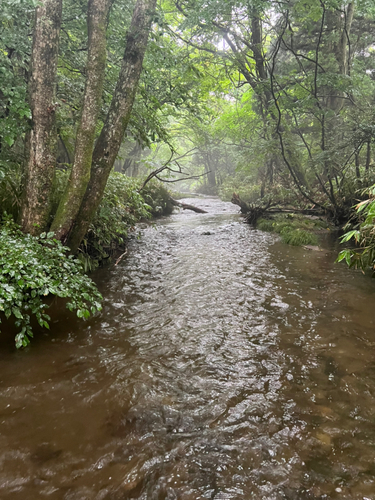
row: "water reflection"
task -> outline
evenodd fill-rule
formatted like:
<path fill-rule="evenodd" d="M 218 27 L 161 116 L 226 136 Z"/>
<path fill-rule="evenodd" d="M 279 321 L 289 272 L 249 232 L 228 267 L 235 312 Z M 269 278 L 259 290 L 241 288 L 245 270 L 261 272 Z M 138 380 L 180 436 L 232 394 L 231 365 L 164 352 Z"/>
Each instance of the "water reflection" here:
<path fill-rule="evenodd" d="M 27 352 L 10 354 L 8 348 L 1 351 L 0 409 L 0 498 L 103 499 L 206 499 L 375 499 L 375 427 L 375 387 L 374 282 L 335 264 L 332 251 L 315 252 L 283 246 L 275 236 L 257 231 L 242 223 L 232 205 L 206 199 L 193 201 L 209 210 L 208 214 L 181 213 L 142 229 L 142 239 L 132 241 L 128 259 L 112 270 L 102 270 L 97 276 L 106 299 L 103 314 L 82 326 L 61 310 L 51 335 L 40 337 Z"/>

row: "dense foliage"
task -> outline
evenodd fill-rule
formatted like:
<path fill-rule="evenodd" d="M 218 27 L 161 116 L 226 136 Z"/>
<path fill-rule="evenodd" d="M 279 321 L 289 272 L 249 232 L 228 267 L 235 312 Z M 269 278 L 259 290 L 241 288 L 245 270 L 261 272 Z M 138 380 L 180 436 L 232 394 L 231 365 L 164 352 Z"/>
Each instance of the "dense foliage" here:
<path fill-rule="evenodd" d="M 353 240 L 360 248 L 348 248 L 340 252 L 337 261 L 339 262 L 345 260 L 349 267 L 359 268 L 365 271 L 370 269 L 375 273 L 375 185 L 369 191 L 370 197 L 356 205 L 356 217 L 357 221 L 352 229 L 353 224 L 349 222 L 346 227 L 348 230 L 341 239 L 342 244 Z"/>
<path fill-rule="evenodd" d="M 53 233 L 43 233 L 37 237 L 22 233 L 10 217 L 6 217 L 1 224 L 0 232 L 0 311 L 4 312 L 6 318 L 14 317 L 16 326 L 20 330 L 16 337 L 16 347 L 27 346 L 33 334 L 31 322 L 31 317 L 35 316 L 40 326 L 48 328 L 50 318 L 46 312 L 48 305 L 46 301 L 50 295 L 68 299 L 66 306 L 70 311 L 76 311 L 77 316 L 81 318 L 87 318 L 92 314 L 101 310 L 101 296 L 92 280 L 85 275 L 82 264 L 75 257 L 67 254 L 68 249 L 53 237 Z"/>
<path fill-rule="evenodd" d="M 11 216 L 5 216 L 0 228 L 0 309 L 7 318 L 13 316 L 20 331 L 16 337 L 16 347 L 29 345 L 29 338 L 33 336 L 31 317 L 35 316 L 40 326 L 49 328 L 49 317 L 47 313 L 49 297 L 53 295 L 67 300 L 67 308 L 76 311 L 78 317 L 86 318 L 100 308 L 101 297 L 92 280 L 84 274 L 124 250 L 126 239 L 140 220 L 171 212 L 169 193 L 160 182 L 150 182 L 140 195 L 140 182 L 119 173 L 113 173 L 109 179 L 103 199 L 86 236 L 79 249 L 77 258 L 67 254 L 69 249 L 56 240 L 53 232 L 43 233 L 37 237 L 22 233 Z M 54 194 L 56 207 L 67 178 L 66 173 L 61 173 L 56 180 Z"/>
<path fill-rule="evenodd" d="M 138 192 L 139 184 L 136 180 L 127 177 L 119 173 L 112 173 L 108 180 L 104 196 L 86 235 L 80 247 L 79 257 L 84 264 L 86 270 L 92 269 L 104 260 L 109 258 L 118 248 L 122 248 L 129 233 L 140 219 L 146 219 L 150 217 L 150 207 Z"/>
<path fill-rule="evenodd" d="M 171 213 L 172 209 L 169 203 L 169 194 L 166 188 L 159 182 L 151 182 L 140 192 L 140 181 L 126 176 L 120 173 L 113 172 L 108 180 L 103 198 L 86 235 L 79 249 L 78 257 L 83 263 L 86 270 L 91 270 L 117 253 L 119 249 L 123 249 L 127 238 L 137 222 L 156 216 Z"/>

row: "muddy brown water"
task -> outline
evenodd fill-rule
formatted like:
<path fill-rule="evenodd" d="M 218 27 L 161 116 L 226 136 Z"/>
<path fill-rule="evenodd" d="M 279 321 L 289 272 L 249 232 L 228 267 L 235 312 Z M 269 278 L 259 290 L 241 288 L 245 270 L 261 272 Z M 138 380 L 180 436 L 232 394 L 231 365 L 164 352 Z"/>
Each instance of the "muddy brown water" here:
<path fill-rule="evenodd" d="M 22 352 L 15 352 L 10 335 L 4 333 L 0 353 L 0 499 L 118 500 L 123 499 L 216 499 L 308 500 L 313 499 L 375 500 L 375 281 L 334 262 L 335 252 L 328 244 L 322 253 L 283 245 L 275 235 L 257 231 L 242 223 L 235 206 L 212 199 L 189 200 L 210 212 L 204 215 L 184 211 L 140 229 L 141 238 L 131 240 L 128 257 L 115 267 L 98 271 L 95 276 L 105 299 L 103 313 L 85 323 L 77 320 L 58 305 L 52 305 L 54 321 L 50 333 L 39 332 L 31 347 Z"/>

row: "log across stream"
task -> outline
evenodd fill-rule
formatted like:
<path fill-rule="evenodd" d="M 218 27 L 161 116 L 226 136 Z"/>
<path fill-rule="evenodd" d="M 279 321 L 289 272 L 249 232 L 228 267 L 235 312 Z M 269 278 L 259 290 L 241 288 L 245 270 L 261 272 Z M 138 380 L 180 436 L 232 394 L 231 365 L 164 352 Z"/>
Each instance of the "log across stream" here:
<path fill-rule="evenodd" d="M 213 199 L 181 200 L 208 213 L 184 211 L 138 229 L 142 236 L 131 240 L 127 254 L 116 266 L 98 271 L 95 277 L 105 298 L 103 312 L 85 323 L 75 319 L 58 302 L 52 306 L 53 323 L 50 332 L 39 332 L 30 348 L 20 353 L 13 350 L 13 332 L 4 332 L 0 352 L 0 499 L 102 500 L 125 499 L 160 500 L 236 499 L 295 500 L 332 499 L 369 500 L 375 499 L 375 316 L 374 312 L 375 282 L 334 262 L 337 250 L 327 241 L 319 252 L 282 245 L 275 234 L 263 233 L 242 222 L 236 206 Z"/>

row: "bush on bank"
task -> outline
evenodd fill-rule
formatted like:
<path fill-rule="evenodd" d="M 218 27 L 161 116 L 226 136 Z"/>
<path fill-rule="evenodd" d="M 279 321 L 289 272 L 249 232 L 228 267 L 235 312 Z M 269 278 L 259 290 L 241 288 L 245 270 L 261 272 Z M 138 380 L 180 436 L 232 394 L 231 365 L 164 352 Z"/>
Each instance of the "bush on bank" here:
<path fill-rule="evenodd" d="M 103 263 L 110 261 L 111 257 L 120 251 L 124 251 L 126 239 L 135 226 L 137 222 L 157 216 L 172 213 L 173 207 L 169 202 L 170 197 L 169 192 L 162 183 L 150 181 L 140 193 L 141 181 L 117 172 L 112 172 L 108 180 L 103 198 L 99 206 L 95 216 L 79 248 L 78 257 L 83 264 L 86 272 L 91 271 Z M 66 173 L 62 173 L 55 183 L 56 187 L 53 198 L 53 205 L 57 210 L 58 203 L 68 177 Z"/>
<path fill-rule="evenodd" d="M 137 222 L 142 219 L 147 219 L 151 217 L 151 206 L 147 203 L 142 195 L 138 191 L 139 185 L 139 181 L 119 173 L 114 172 L 109 177 L 103 198 L 87 233 L 80 246 L 78 256 L 84 265 L 85 271 L 91 271 L 100 264 L 109 259 L 120 249 L 124 247 L 126 239 Z"/>
<path fill-rule="evenodd" d="M 229 176 L 224 179 L 223 183 L 219 186 L 218 191 L 219 197 L 224 201 L 231 201 L 232 196 L 234 192 L 238 194 L 242 200 L 248 203 L 253 203 L 259 199 L 261 194 L 261 186 L 254 183 L 253 179 L 240 172 L 235 174 L 234 176 Z"/>
<path fill-rule="evenodd" d="M 0 308 L 7 318 L 14 316 L 15 324 L 19 331 L 15 339 L 17 348 L 28 345 L 33 334 L 31 324 L 31 317 L 35 316 L 40 326 L 48 328 L 50 318 L 46 312 L 48 308 L 46 298 L 50 295 L 69 299 L 66 305 L 70 311 L 75 311 L 78 317 L 87 318 L 92 314 L 101 309 L 101 296 L 92 280 L 84 274 L 82 265 L 75 257 L 67 255 L 68 249 L 53 237 L 53 233 L 43 233 L 38 237 L 23 233 L 9 216 L 3 218 L 0 228 Z"/>
<path fill-rule="evenodd" d="M 348 223 L 344 228 L 348 231 L 341 237 L 341 243 L 352 241 L 357 245 L 356 248 L 349 248 L 341 251 L 337 259 L 338 262 L 345 260 L 348 266 L 361 269 L 363 271 L 371 269 L 374 274 L 375 270 L 375 184 L 367 190 L 368 198 L 356 205 L 355 210 L 356 210 L 355 223 Z"/>
<path fill-rule="evenodd" d="M 149 207 L 152 216 L 156 217 L 162 215 L 168 215 L 172 213 L 174 207 L 171 202 L 171 195 L 168 189 L 160 182 L 156 182 L 150 181 L 145 187 L 142 191 L 142 196 Z"/>

